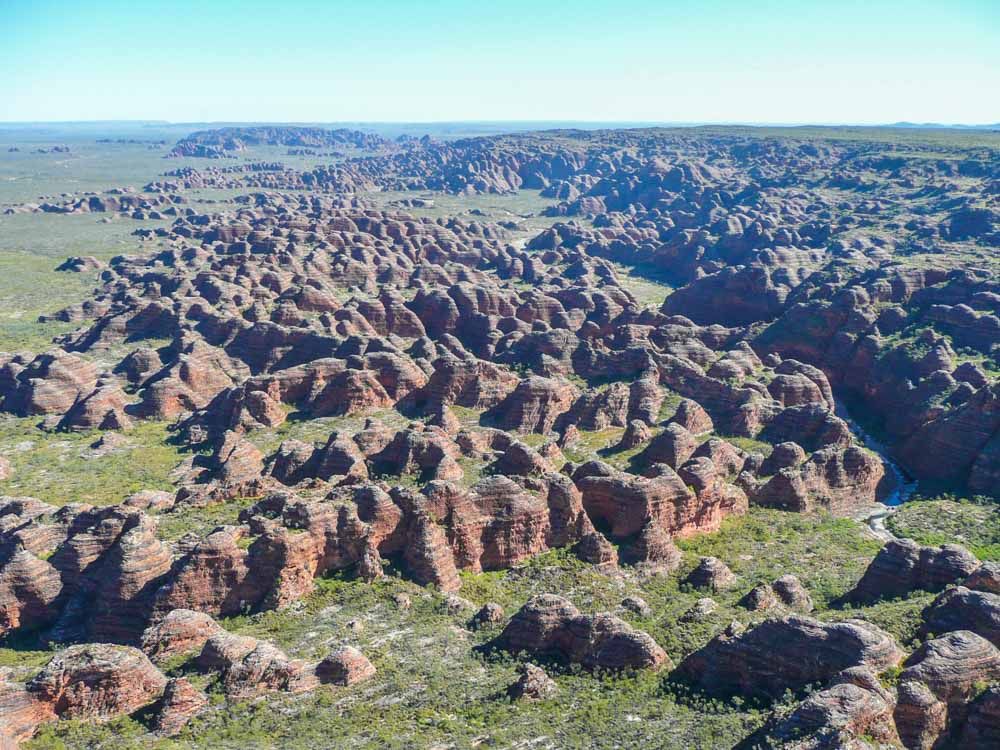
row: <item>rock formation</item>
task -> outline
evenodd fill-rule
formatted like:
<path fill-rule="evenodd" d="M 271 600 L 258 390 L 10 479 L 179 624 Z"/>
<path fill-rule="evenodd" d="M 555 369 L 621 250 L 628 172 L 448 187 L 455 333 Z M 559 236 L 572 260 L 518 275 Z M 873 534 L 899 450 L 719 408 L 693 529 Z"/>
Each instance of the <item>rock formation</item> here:
<path fill-rule="evenodd" d="M 495 647 L 514 653 L 525 652 L 534 655 L 552 656 L 571 663 L 577 663 L 588 669 L 607 669 L 611 670 L 652 668 L 657 669 L 669 664 L 669 658 L 648 634 L 634 629 L 618 618 L 605 614 L 590 616 L 581 614 L 569 601 L 558 596 L 547 594 L 534 597 L 517 612 L 494 642 Z"/>

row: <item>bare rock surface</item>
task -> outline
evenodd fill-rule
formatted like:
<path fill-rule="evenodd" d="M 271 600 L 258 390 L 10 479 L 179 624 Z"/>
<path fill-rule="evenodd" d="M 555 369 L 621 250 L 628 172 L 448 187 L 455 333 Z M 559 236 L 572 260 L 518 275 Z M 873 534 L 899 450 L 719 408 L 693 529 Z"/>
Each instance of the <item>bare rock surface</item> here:
<path fill-rule="evenodd" d="M 514 653 L 526 652 L 535 655 L 552 656 L 570 663 L 578 663 L 588 669 L 659 668 L 669 664 L 669 658 L 648 634 L 634 629 L 620 619 L 604 614 L 589 616 L 581 614 L 567 599 L 546 593 L 535 597 L 516 613 L 494 642 L 495 647 Z"/>
<path fill-rule="evenodd" d="M 547 675 L 543 669 L 535 665 L 528 663 L 521 668 L 519 679 L 509 687 L 507 693 L 512 700 L 519 700 L 538 701 L 553 697 L 558 691 L 558 685 Z"/>
<path fill-rule="evenodd" d="M 958 545 L 945 545 L 941 547 L 923 547 L 911 540 L 897 539 L 887 543 L 875 558 L 851 594 L 854 599 L 861 601 L 898 597 L 917 589 L 938 590 L 949 584 L 960 582 L 977 570 L 979 564 L 974 555 Z"/>
<path fill-rule="evenodd" d="M 747 630 L 732 626 L 718 635 L 704 647 L 687 657 L 678 667 L 678 673 L 709 693 L 722 694 L 733 692 L 775 698 L 787 689 L 798 690 L 813 682 L 826 682 L 842 670 L 862 666 L 878 672 L 901 662 L 902 653 L 892 637 L 871 624 L 855 621 L 824 623 L 798 614 L 778 619 L 769 619 Z"/>

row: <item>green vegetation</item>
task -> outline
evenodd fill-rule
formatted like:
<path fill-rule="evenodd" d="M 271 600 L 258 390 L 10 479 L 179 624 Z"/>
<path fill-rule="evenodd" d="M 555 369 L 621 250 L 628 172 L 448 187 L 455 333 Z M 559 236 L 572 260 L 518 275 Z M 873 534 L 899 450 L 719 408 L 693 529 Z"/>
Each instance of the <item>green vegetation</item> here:
<path fill-rule="evenodd" d="M 766 457 L 770 455 L 773 450 L 773 445 L 765 441 L 759 440 L 753 438 L 737 436 L 718 436 L 722 439 L 743 450 L 749 453 L 761 453 Z"/>
<path fill-rule="evenodd" d="M 370 585 L 342 573 L 318 580 L 313 594 L 285 609 L 230 618 L 221 623 L 229 630 L 273 641 L 291 656 L 315 661 L 343 643 L 359 647 L 379 669 L 374 680 L 349 688 L 324 687 L 301 696 L 274 694 L 260 700 L 229 704 L 212 677 L 192 674 L 184 658 L 163 665 L 170 676 L 186 674 L 210 695 L 212 705 L 175 740 L 153 740 L 138 716 L 99 725 L 67 720 L 45 725 L 27 748 L 102 748 L 409 747 L 729 748 L 764 724 L 769 714 L 738 701 L 710 701 L 670 682 L 668 672 L 610 675 L 546 664 L 561 690 L 547 702 L 513 704 L 504 696 L 522 660 L 485 649 L 496 630 L 472 631 L 466 627 L 474 608 L 451 615 L 442 596 L 393 574 L 389 577 Z M 463 574 L 460 594 L 475 606 L 497 601 L 509 616 L 537 593 L 559 593 L 586 612 L 611 611 L 650 633 L 677 663 L 734 620 L 752 624 L 774 612 L 749 612 L 737 603 L 754 585 L 795 573 L 810 592 L 820 619 L 863 618 L 888 630 L 906 646 L 915 646 L 922 611 L 935 595 L 923 592 L 866 606 L 840 605 L 881 546 L 857 521 L 753 508 L 744 517 L 727 519 L 717 532 L 677 540 L 683 563 L 670 574 L 653 574 L 626 566 L 612 574 L 580 561 L 567 549 L 548 551 L 510 570 Z M 96 274 L 59 273 L 53 269 L 68 255 L 93 255 L 105 261 L 118 253 L 153 252 L 157 243 L 140 246 L 131 232 L 167 223 L 98 215 L 20 214 L 0 217 L 0 351 L 44 350 L 55 336 L 77 329 L 78 323 L 37 323 L 37 318 L 85 298 L 96 283 Z M 0 418 L 0 451 L 13 468 L 0 493 L 33 496 L 57 505 L 75 502 L 110 504 L 139 489 L 173 489 L 173 474 L 189 455 L 175 448 L 163 423 L 141 422 L 105 449 L 92 446 L 100 435 L 41 431 L 38 418 Z M 212 166 L 198 160 L 162 161 L 163 149 L 136 145 L 100 145 L 79 138 L 70 155 L 13 154 L 0 163 L 0 203 L 38 200 L 40 195 L 97 190 L 156 179 L 165 168 Z M 664 130 L 686 138 L 697 133 L 859 144 L 861 153 L 933 161 L 983 155 L 994 157 L 1000 142 L 995 133 L 875 128 L 711 128 Z M 909 503 L 887 520 L 888 529 L 926 544 L 962 543 L 983 559 L 1000 561 L 1000 506 L 949 497 Z M 542 215 L 555 202 L 529 190 L 513 195 L 456 196 L 438 193 L 380 192 L 362 197 L 385 209 L 417 196 L 434 204 L 403 210 L 419 217 L 504 222 L 515 246 L 565 218 Z M 334 429 L 355 434 L 369 416 L 396 430 L 412 419 L 392 408 L 371 415 L 309 419 L 293 413 L 280 428 L 254 430 L 248 437 L 269 454 L 285 439 L 325 442 Z M 165 541 L 234 522 L 257 498 L 241 498 L 205 507 L 154 514 Z M 703 554 L 719 557 L 737 574 L 737 586 L 712 595 L 719 608 L 698 622 L 683 616 L 708 593 L 680 583 Z M 624 469 L 643 447 L 615 452 L 623 428 L 585 431 L 562 454 L 575 463 L 597 458 Z M 11 679 L 26 680 L 52 657 L 52 647 L 31 635 L 0 641 L 0 668 L 11 668 Z M 975 244 L 954 244 L 948 253 L 896 250 L 897 259 L 916 267 L 996 266 L 996 253 Z M 620 284 L 645 306 L 657 309 L 674 289 L 670 278 L 653 268 L 615 264 Z M 821 311 L 754 327 L 762 344 L 789 334 L 806 341 L 828 325 Z M 284 147 L 258 147 L 239 153 L 233 164 L 265 159 L 301 168 L 332 159 L 286 155 Z M 928 351 L 917 339 L 924 324 L 913 324 L 891 337 L 898 363 L 913 363 Z M 198 212 L 227 208 L 242 190 L 200 190 L 186 195 Z M 1000 366 L 980 351 L 955 347 L 958 362 L 974 361 L 995 375 Z M 481 461 L 462 456 L 463 484 L 470 487 L 490 469 Z M 772 445 L 752 438 L 723 437 L 741 449 L 769 454 Z M 451 406 L 463 426 L 480 425 L 483 411 Z M 855 192 L 831 187 L 815 189 L 832 207 Z M 624 596 L 644 598 L 651 612 L 642 616 L 620 607 Z M 106 366 L 128 351 L 116 347 L 86 355 Z M 859 225 L 840 239 L 876 234 L 891 238 L 888 228 Z M 659 414 L 661 422 L 671 417 L 682 397 L 669 391 Z M 537 448 L 551 437 L 530 433 L 517 438 Z M 418 487 L 422 476 L 389 477 L 392 483 Z M 883 426 L 862 419 L 857 421 L 877 437 Z M 898 669 L 880 675 L 888 686 L 898 680 Z M 512 279 L 508 287 L 527 291 L 532 285 Z M 569 135 L 553 135 L 552 141 L 580 144 Z M 412 600 L 409 607 L 396 603 L 401 594 Z M 597 385 L 572 376 L 578 386 Z M 944 216 L 925 215 L 931 225 Z"/>
<path fill-rule="evenodd" d="M 248 434 L 248 438 L 265 454 L 275 451 L 282 441 L 292 439 L 308 443 L 325 443 L 332 432 L 339 431 L 352 435 L 362 430 L 366 421 L 370 419 L 376 420 L 393 429 L 402 428 L 412 420 L 392 408 L 388 408 L 364 415 L 353 415 L 312 418 L 306 418 L 293 412 L 283 424 L 274 430 L 262 429 L 256 430 Z"/>
<path fill-rule="evenodd" d="M 202 536 L 221 525 L 235 525 L 239 523 L 238 519 L 240 512 L 257 502 L 260 498 L 238 498 L 202 507 L 185 507 L 177 512 L 167 512 L 156 514 L 158 537 L 167 541 L 173 541 L 188 533 L 194 533 Z M 245 537 L 239 541 L 240 545 L 249 545 L 251 537 Z"/>
<path fill-rule="evenodd" d="M 49 347 L 53 337 L 73 330 L 77 325 L 58 321 L 38 323 L 38 315 L 55 312 L 59 309 L 82 299 L 94 285 L 94 276 L 87 274 L 61 273 L 54 270 L 57 263 L 50 258 L 4 249 L 0 244 L 0 351 L 40 351 Z M 39 289 L 45 289 L 45 294 L 39 294 Z"/>
<path fill-rule="evenodd" d="M 655 267 L 641 266 L 628 266 L 618 263 L 611 263 L 616 269 L 621 286 L 633 295 L 640 305 L 657 309 L 662 305 L 665 300 L 674 290 L 674 286 L 664 277 L 664 273 Z"/>
<path fill-rule="evenodd" d="M 979 500 L 959 499 L 952 496 L 944 496 L 928 500 L 914 500 L 906 503 L 886 520 L 886 527 L 899 536 L 910 538 L 924 545 L 939 545 L 947 543 L 957 543 L 966 547 L 982 560 L 1000 560 L 1000 505 L 984 499 Z"/>
<path fill-rule="evenodd" d="M 103 505 L 120 502 L 127 494 L 146 489 L 172 490 L 171 473 L 185 457 L 180 450 L 168 442 L 167 424 L 149 421 L 140 422 L 121 436 L 121 444 L 106 450 L 92 447 L 103 433 L 49 433 L 38 428 L 39 417 L 19 418 L 0 416 L 0 453 L 10 461 L 12 469 L 10 478 L 0 483 L 0 494 L 31 496 L 59 506 L 76 502 Z"/>
<path fill-rule="evenodd" d="M 361 648 L 379 670 L 374 680 L 349 688 L 323 688 L 302 696 L 270 695 L 264 700 L 229 705 L 212 690 L 213 708 L 195 720 L 176 741 L 152 742 L 133 718 L 98 727 L 68 720 L 45 726 L 28 749 L 99 746 L 106 748 L 161 747 L 288 747 L 345 746 L 391 748 L 446 746 L 508 746 L 538 742 L 563 747 L 620 747 L 625 745 L 708 749 L 732 745 L 764 724 L 768 712 L 734 701 L 718 701 L 687 693 L 661 673 L 594 675 L 546 664 L 561 690 L 555 698 L 539 703 L 511 703 L 503 693 L 514 680 L 520 659 L 477 649 L 496 635 L 497 630 L 469 631 L 464 626 L 474 609 L 449 615 L 441 595 L 392 575 L 372 585 L 340 575 L 318 580 L 314 594 L 287 609 L 225 619 L 228 630 L 271 640 L 295 658 L 317 659 L 343 643 Z M 463 574 L 461 594 L 476 606 L 493 600 L 512 613 L 534 594 L 558 591 L 586 612 L 612 611 L 651 633 L 676 662 L 705 643 L 732 619 L 748 622 L 766 615 L 744 611 L 736 602 L 756 583 L 794 572 L 811 591 L 821 618 L 867 617 L 902 637 L 910 636 L 912 614 L 927 602 L 917 598 L 848 611 L 831 608 L 831 603 L 853 586 L 879 546 L 856 521 L 752 508 L 747 517 L 727 519 L 720 531 L 678 541 L 685 558 L 677 573 L 646 576 L 629 567 L 612 576 L 581 562 L 568 549 L 545 552 L 513 570 Z M 702 622 L 681 623 L 681 615 L 707 593 L 689 590 L 678 583 L 704 553 L 719 556 L 739 575 L 739 586 L 715 596 L 719 610 Z M 618 606 L 626 595 L 641 596 L 653 612 L 646 619 Z M 24 654 L 34 665 L 44 664 L 44 652 Z M 395 595 L 405 595 L 413 603 L 408 609 L 395 604 Z M 171 673 L 186 671 L 178 662 Z"/>
<path fill-rule="evenodd" d="M 379 207 L 391 210 L 395 208 L 417 217 L 439 218 L 456 217 L 465 222 L 475 221 L 516 222 L 517 229 L 507 229 L 514 244 L 524 244 L 527 240 L 560 221 L 566 221 L 565 217 L 547 217 L 542 215 L 545 208 L 557 204 L 555 200 L 541 197 L 538 191 L 522 190 L 515 194 L 453 195 L 434 191 L 410 192 L 388 191 L 369 194 L 369 198 Z M 399 208 L 398 201 L 419 198 L 431 201 L 432 205 L 425 207 L 413 207 Z"/>
<path fill-rule="evenodd" d="M 673 417 L 679 405 L 683 399 L 681 395 L 669 388 L 663 387 L 664 399 L 661 405 L 658 416 L 659 420 L 664 421 Z"/>

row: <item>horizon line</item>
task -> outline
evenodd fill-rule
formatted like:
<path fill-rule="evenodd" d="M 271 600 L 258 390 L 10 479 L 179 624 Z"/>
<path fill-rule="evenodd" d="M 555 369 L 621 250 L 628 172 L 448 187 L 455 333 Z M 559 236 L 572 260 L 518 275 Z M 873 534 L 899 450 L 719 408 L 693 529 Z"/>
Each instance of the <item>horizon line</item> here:
<path fill-rule="evenodd" d="M 711 126 L 738 127 L 894 127 L 903 126 L 911 128 L 978 128 L 982 129 L 1000 127 L 1000 121 L 974 123 L 900 120 L 891 122 L 748 121 L 734 120 L 647 120 L 639 119 L 603 120 L 558 118 L 554 119 L 500 119 L 382 120 L 346 119 L 338 120 L 260 120 L 219 119 L 205 120 L 180 120 L 120 118 L 98 119 L 32 120 L 0 120 L 0 126 L 33 125 L 137 124 L 175 126 L 202 125 L 336 125 L 343 124 L 366 125 L 423 125 L 542 124 L 631 125 L 644 126 L 702 127 Z"/>

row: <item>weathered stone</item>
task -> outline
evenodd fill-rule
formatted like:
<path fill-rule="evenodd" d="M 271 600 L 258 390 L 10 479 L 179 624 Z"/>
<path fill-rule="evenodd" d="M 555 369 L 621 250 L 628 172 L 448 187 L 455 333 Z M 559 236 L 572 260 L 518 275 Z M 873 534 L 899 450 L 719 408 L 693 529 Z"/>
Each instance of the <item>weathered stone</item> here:
<path fill-rule="evenodd" d="M 669 663 L 668 657 L 648 634 L 634 629 L 619 619 L 606 614 L 590 616 L 583 615 L 567 600 L 551 594 L 535 596 L 518 611 L 494 642 L 497 647 L 514 653 L 525 652 L 535 655 L 550 655 L 572 663 L 579 663 L 587 669 L 659 668 Z"/>
<path fill-rule="evenodd" d="M 744 632 L 723 632 L 680 664 L 678 672 L 711 694 L 723 694 L 731 692 L 774 698 L 789 690 L 797 691 L 814 682 L 824 682 L 845 669 L 863 666 L 877 673 L 900 662 L 902 654 L 892 637 L 871 624 L 858 621 L 826 623 L 798 615 L 791 615 L 783 618 L 766 620 Z"/>

